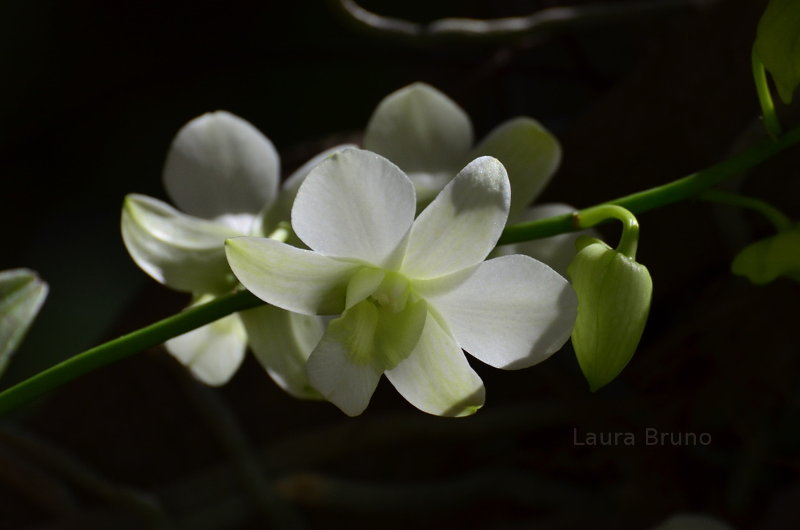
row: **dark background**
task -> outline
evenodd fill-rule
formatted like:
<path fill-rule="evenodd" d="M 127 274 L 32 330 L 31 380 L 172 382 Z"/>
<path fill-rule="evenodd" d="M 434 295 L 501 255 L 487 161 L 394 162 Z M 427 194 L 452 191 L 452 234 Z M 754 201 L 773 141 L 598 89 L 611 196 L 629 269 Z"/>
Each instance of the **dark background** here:
<path fill-rule="evenodd" d="M 231 383 L 218 391 L 198 387 L 160 347 L 99 370 L 20 410 L 0 427 L 0 528 L 143 528 L 168 522 L 178 528 L 476 528 L 487 529 L 648 528 L 677 512 L 709 513 L 739 528 L 799 528 L 800 408 L 797 284 L 784 279 L 762 288 L 729 274 L 730 259 L 747 243 L 771 232 L 759 216 L 697 202 L 686 202 L 641 215 L 640 261 L 649 267 L 655 284 L 654 307 L 639 351 L 617 381 L 590 395 L 569 345 L 541 366 L 508 373 L 473 363 L 487 385 L 487 403 L 475 417 L 456 420 L 431 417 L 412 409 L 384 380 L 363 416 L 349 420 L 330 404 L 298 401 L 281 392 L 250 357 Z M 37 270 L 51 286 L 50 298 L 0 383 L 3 389 L 73 354 L 179 311 L 188 300 L 147 278 L 128 257 L 118 230 L 123 195 L 138 192 L 166 199 L 159 175 L 172 136 L 186 121 L 206 111 L 226 109 L 251 121 L 277 145 L 285 175 L 325 146 L 357 140 L 376 104 L 390 92 L 418 79 L 432 84 L 460 103 L 473 119 L 477 139 L 506 119 L 526 114 L 543 122 L 563 143 L 565 162 L 541 199 L 584 207 L 671 180 L 721 160 L 759 135 L 757 104 L 749 69 L 755 27 L 765 1 L 664 2 L 665 9 L 501 40 L 403 39 L 364 30 L 348 22 L 331 2 L 124 2 L 28 0 L 0 2 L 0 270 L 23 266 Z M 423 23 L 444 16 L 496 17 L 527 14 L 566 1 L 370 1 L 361 5 Z M 800 157 L 794 148 L 733 183 L 743 191 L 771 201 L 792 216 L 798 212 Z M 644 445 L 646 427 L 669 433 L 709 433 L 709 446 Z M 634 432 L 636 446 L 575 446 L 575 433 Z M 611 242 L 618 237 L 614 226 L 604 230 Z"/>

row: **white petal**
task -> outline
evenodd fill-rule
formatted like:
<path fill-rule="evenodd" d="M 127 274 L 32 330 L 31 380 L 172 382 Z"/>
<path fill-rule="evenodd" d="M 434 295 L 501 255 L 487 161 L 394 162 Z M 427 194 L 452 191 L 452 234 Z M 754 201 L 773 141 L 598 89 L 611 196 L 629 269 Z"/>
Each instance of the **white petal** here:
<path fill-rule="evenodd" d="M 514 255 L 493 259 L 482 263 L 468 279 L 448 293 L 421 293 L 441 314 L 449 326 L 459 345 L 480 360 L 494 367 L 510 369 L 523 368 L 543 361 L 560 348 L 569 337 L 576 318 L 577 299 L 574 292 L 566 280 L 546 265 L 526 256 Z"/>
<path fill-rule="evenodd" d="M 483 260 L 494 247 L 504 227 L 509 207 L 509 182 L 503 165 L 492 157 L 481 157 L 468 164 L 442 191 L 437 197 L 419 216 L 412 226 L 402 270 L 408 277 L 421 279 L 439 277 L 476 264 Z"/>
<path fill-rule="evenodd" d="M 469 118 L 464 111 L 443 93 L 424 83 L 414 83 L 391 94 L 382 100 L 374 112 L 365 130 L 364 145 L 366 149 L 383 155 L 402 168 L 413 180 L 416 174 L 433 178 L 438 175 L 442 186 L 456 173 L 473 143 L 472 127 Z"/>
<path fill-rule="evenodd" d="M 279 178 L 279 159 L 273 144 L 250 123 L 227 112 L 221 111 L 205 114 L 189 122 L 179 131 L 170 148 L 164 170 L 164 182 L 168 193 L 178 207 L 192 215 L 208 219 L 217 219 L 230 224 L 240 232 L 249 233 L 251 227 L 238 224 L 244 220 L 251 219 L 276 198 Z"/>
<path fill-rule="evenodd" d="M 575 242 L 578 237 L 585 235 L 592 237 L 598 237 L 597 233 L 593 228 L 576 232 L 572 232 L 526 242 L 498 247 L 498 255 L 524 254 L 544 263 L 566 277 L 567 268 L 576 254 Z M 527 222 L 577 211 L 572 206 L 558 203 L 551 203 L 536 206 L 523 211 L 517 222 Z"/>
<path fill-rule="evenodd" d="M 0 272 L 0 374 L 3 373 L 10 359 L 32 324 L 47 296 L 49 289 L 48 284 L 41 280 L 35 272 L 28 269 L 13 269 Z"/>
<path fill-rule="evenodd" d="M 292 226 L 297 235 L 312 249 L 330 256 L 358 259 L 379 266 L 384 265 L 404 238 L 413 220 L 415 209 L 415 197 L 412 183 L 399 168 L 381 156 L 364 150 L 346 149 L 330 156 L 311 171 L 301 186 L 294 203 L 292 214 Z"/>
<path fill-rule="evenodd" d="M 510 120 L 502 124 L 492 131 L 472 152 L 473 157 L 488 155 L 499 159 L 506 169 L 511 185 L 511 204 L 509 218 L 512 222 L 518 222 L 517 215 L 536 198 L 555 172 L 561 160 L 561 149 L 557 139 L 533 119 L 523 117 Z"/>
<path fill-rule="evenodd" d="M 244 357 L 246 346 L 246 337 L 245 330 L 237 314 L 233 314 L 165 342 L 166 349 L 183 364 L 188 367 L 195 378 L 210 386 L 220 386 L 228 382 L 239 367 Z"/>
<path fill-rule="evenodd" d="M 235 281 L 225 258 L 224 245 L 225 238 L 239 235 L 227 226 L 185 215 L 165 203 L 143 195 L 131 194 L 126 197 L 122 213 L 121 226 L 124 243 L 133 259 L 142 269 L 159 282 L 176 290 L 200 293 L 221 292 L 235 286 Z"/>
<path fill-rule="evenodd" d="M 282 185 L 277 201 L 267 213 L 267 224 L 269 228 L 276 226 L 279 222 L 284 221 L 289 222 L 291 218 L 291 210 L 296 196 L 300 186 L 311 170 L 315 168 L 320 163 L 331 155 L 342 150 L 356 148 L 356 146 L 351 144 L 342 144 L 323 151 L 312 158 L 292 173 Z"/>
<path fill-rule="evenodd" d="M 451 334 L 443 328 L 432 314 L 428 313 L 424 328 L 417 346 L 408 357 L 394 368 L 385 372 L 386 376 L 402 396 L 414 406 L 427 413 L 443 416 L 466 416 L 474 413 L 483 405 L 485 392 L 481 379 L 470 366 L 461 349 Z"/>
<path fill-rule="evenodd" d="M 307 365 L 308 378 L 311 383 L 319 392 L 349 416 L 357 416 L 365 410 L 381 376 L 381 370 L 370 363 L 355 363 L 350 356 L 346 343 L 339 334 L 332 332 L 330 326 L 310 356 Z"/>
<path fill-rule="evenodd" d="M 352 274 L 361 266 L 336 260 L 311 251 L 299 249 L 271 239 L 250 237 L 241 237 L 225 241 L 228 261 L 237 278 L 249 291 L 270 304 L 292 311 L 305 314 L 340 314 L 344 309 L 347 283 Z"/>
<path fill-rule="evenodd" d="M 323 333 L 322 321 L 319 317 L 290 312 L 270 305 L 267 305 L 238 313 L 246 329 L 249 344 L 257 359 L 276 383 L 287 392 L 297 398 L 319 399 L 320 395 L 309 383 L 306 372 L 306 362 L 309 356 L 318 343 Z"/>

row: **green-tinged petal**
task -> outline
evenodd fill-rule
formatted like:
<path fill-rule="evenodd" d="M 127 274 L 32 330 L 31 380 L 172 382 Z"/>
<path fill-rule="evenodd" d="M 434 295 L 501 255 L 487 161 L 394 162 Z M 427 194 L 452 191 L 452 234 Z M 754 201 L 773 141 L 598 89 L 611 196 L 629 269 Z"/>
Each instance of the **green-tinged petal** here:
<path fill-rule="evenodd" d="M 496 128 L 473 150 L 471 158 L 487 155 L 497 158 L 504 166 L 507 171 L 511 187 L 511 203 L 509 215 L 510 222 L 520 222 L 518 216 L 540 193 L 550 180 L 561 160 L 561 149 L 557 139 L 536 121 L 525 116 L 507 121 Z"/>
<path fill-rule="evenodd" d="M 45 300 L 48 293 L 48 285 L 37 276 L 36 272 L 26 269 L 12 269 L 0 272 L 0 375 L 4 372 L 12 355 L 22 341 Z"/>
<path fill-rule="evenodd" d="M 787 104 L 791 103 L 794 91 L 800 82 L 800 3 L 796 0 L 771 0 L 758 24 L 757 34 L 754 49 L 760 60 L 771 74 L 783 102 Z"/>
<path fill-rule="evenodd" d="M 165 342 L 167 351 L 188 368 L 196 379 L 210 386 L 220 386 L 226 384 L 238 369 L 242 362 L 245 354 L 247 338 L 244 327 L 238 315 L 234 314 L 228 316 Z"/>
<path fill-rule="evenodd" d="M 399 168 L 384 158 L 371 152 L 354 149 L 346 149 L 331 155 L 312 170 L 302 184 L 295 200 L 292 212 L 292 227 L 300 239 L 312 249 L 329 256 L 356 259 L 375 265 L 382 266 L 391 260 L 413 221 L 415 210 L 415 197 L 412 183 Z"/>
<path fill-rule="evenodd" d="M 463 353 L 451 334 L 444 328 L 432 314 L 428 313 L 424 329 L 417 345 L 409 356 L 397 366 L 386 372 L 386 376 L 402 396 L 414 406 L 427 413 L 443 416 L 466 416 L 474 413 L 483 405 L 485 392 L 481 379 L 470 366 Z"/>
<path fill-rule="evenodd" d="M 278 191 L 279 171 L 279 159 L 273 144 L 250 123 L 227 112 L 219 111 L 205 114 L 189 122 L 177 134 L 168 153 L 163 176 L 167 192 L 179 208 L 194 216 L 222 221 L 241 233 L 249 234 L 256 215 L 275 200 Z"/>
<path fill-rule="evenodd" d="M 294 313 L 268 305 L 240 312 L 239 315 L 246 329 L 249 344 L 258 360 L 273 380 L 282 388 L 294 397 L 308 399 L 321 399 L 320 394 L 310 385 L 306 371 L 306 362 L 324 333 L 322 323 L 319 317 Z"/>
<path fill-rule="evenodd" d="M 264 301 L 287 310 L 305 314 L 339 314 L 344 310 L 347 282 L 360 266 L 355 264 L 336 260 L 311 251 L 296 248 L 271 239 L 250 237 L 242 237 L 227 240 L 225 245 L 229 264 L 238 280 L 250 291 Z"/>
<path fill-rule="evenodd" d="M 633 356 L 643 332 L 649 311 L 652 295 L 652 281 L 647 268 L 602 242 L 589 238 L 580 238 L 577 243 L 579 251 L 568 270 L 569 276 L 578 298 L 578 315 L 572 334 L 572 343 L 581 369 L 593 392 L 611 382 L 624 368 Z"/>
<path fill-rule="evenodd" d="M 346 308 L 348 309 L 362 301 L 374 293 L 381 284 L 386 276 L 386 272 L 380 269 L 369 267 L 363 267 L 353 275 L 348 284 L 346 298 Z"/>
<path fill-rule="evenodd" d="M 731 267 L 734 274 L 745 276 L 752 282 L 759 285 L 766 284 L 782 276 L 800 282 L 800 224 L 797 224 L 772 236 L 756 242 L 744 248 L 735 258 Z"/>
<path fill-rule="evenodd" d="M 439 277 L 474 265 L 483 260 L 494 247 L 505 225 L 509 206 L 509 184 L 506 172 L 501 163 L 492 157 L 481 157 L 468 164 L 441 192 L 436 198 L 418 217 L 412 226 L 402 270 L 408 277 L 422 279 Z"/>
<path fill-rule="evenodd" d="M 403 169 L 416 184 L 419 194 L 417 200 L 426 200 L 428 194 L 432 195 L 446 184 L 463 164 L 466 155 L 473 143 L 472 125 L 466 113 L 443 93 L 428 85 L 421 83 L 414 83 L 391 94 L 382 100 L 374 112 L 365 130 L 364 143 L 365 148 L 388 158 Z"/>
<path fill-rule="evenodd" d="M 312 169 L 331 155 L 342 150 L 356 148 L 356 146 L 351 144 L 343 144 L 323 151 L 312 158 L 292 173 L 283 184 L 277 200 L 275 204 L 265 212 L 264 216 L 265 222 L 264 233 L 268 233 L 280 222 L 284 221 L 289 222 L 291 219 L 291 210 L 296 196 L 300 186 Z"/>
<path fill-rule="evenodd" d="M 454 289 L 443 294 L 420 292 L 440 313 L 449 326 L 459 345 L 480 360 L 494 367 L 508 369 L 524 368 L 545 360 L 562 346 L 569 337 L 575 320 L 577 304 L 575 293 L 564 278 L 547 266 L 527 256 L 513 255 L 493 259 L 480 264 L 472 275 Z"/>
<path fill-rule="evenodd" d="M 154 279 L 167 286 L 180 291 L 214 293 L 227 291 L 236 284 L 225 257 L 224 242 L 226 238 L 239 235 L 230 228 L 210 221 L 189 216 L 180 212 L 163 202 L 139 194 L 131 194 L 126 197 L 122 211 L 121 226 L 124 243 L 133 260 Z"/>
<path fill-rule="evenodd" d="M 357 416 L 365 410 L 384 370 L 370 363 L 357 363 L 353 361 L 346 339 L 338 327 L 329 325 L 321 340 L 310 356 L 307 365 L 307 371 L 310 382 L 319 392 L 349 416 Z"/>
<path fill-rule="evenodd" d="M 596 230 L 588 229 L 576 232 L 572 232 L 526 242 L 498 247 L 497 255 L 523 254 L 545 263 L 566 278 L 567 268 L 576 254 L 575 243 L 578 237 L 583 236 L 597 237 Z M 527 222 L 575 212 L 574 208 L 565 204 L 552 203 L 540 205 L 524 210 L 516 222 Z"/>

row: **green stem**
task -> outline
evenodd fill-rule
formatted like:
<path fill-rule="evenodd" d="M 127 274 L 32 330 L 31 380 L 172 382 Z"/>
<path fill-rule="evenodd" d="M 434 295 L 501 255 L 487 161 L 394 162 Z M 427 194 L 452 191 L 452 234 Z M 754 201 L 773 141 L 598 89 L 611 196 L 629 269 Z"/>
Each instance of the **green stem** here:
<path fill-rule="evenodd" d="M 708 190 L 696 197 L 701 200 L 735 206 L 756 211 L 763 215 L 779 231 L 787 229 L 792 223 L 789 217 L 772 205 L 763 200 L 730 192 L 719 190 Z"/>
<path fill-rule="evenodd" d="M 628 210 L 617 205 L 605 204 L 582 210 L 581 212 L 574 214 L 573 221 L 579 229 L 585 229 L 590 228 L 611 219 L 617 219 L 621 221 L 623 225 L 622 235 L 616 250 L 635 261 L 638 243 L 639 225 L 635 216 Z"/>
<path fill-rule="evenodd" d="M 800 142 L 800 126 L 788 132 L 775 141 L 767 138 L 748 149 L 729 159 L 667 184 L 608 201 L 604 203 L 617 205 L 637 214 L 690 198 L 754 167 L 784 150 Z M 580 226 L 575 226 L 573 220 L 575 214 L 565 214 L 553 217 L 506 227 L 498 241 L 498 245 L 508 244 L 543 238 L 568 232 L 579 230 Z M 586 210 L 576 212 L 578 216 L 584 214 Z"/>
<path fill-rule="evenodd" d="M 258 306 L 263 303 L 248 292 L 244 291 L 219 298 L 209 303 L 198 306 L 86 351 L 48 369 L 0 393 L 0 417 L 5 414 L 79 376 L 148 348 L 158 345 L 174 337 L 207 324 L 234 312 Z M 732 158 L 673 182 L 603 203 L 620 206 L 636 214 L 693 197 L 710 188 L 761 163 L 787 148 L 800 142 L 800 128 L 796 128 L 774 141 L 768 138 Z M 581 229 L 580 223 L 575 223 L 574 219 L 591 213 L 591 207 L 577 212 L 507 227 L 497 244 L 509 244 L 547 237 Z"/>
<path fill-rule="evenodd" d="M 764 125 L 767 131 L 772 138 L 777 138 L 780 136 L 782 129 L 777 117 L 774 104 L 767 79 L 764 65 L 756 53 L 754 48 L 751 55 L 752 70 L 756 89 L 763 116 Z"/>
<path fill-rule="evenodd" d="M 154 347 L 174 337 L 190 331 L 235 312 L 264 304 L 246 290 L 217 298 L 211 302 L 194 307 L 74 356 L 0 393 L 0 416 L 76 378 L 96 369 L 120 360 L 146 349 Z"/>

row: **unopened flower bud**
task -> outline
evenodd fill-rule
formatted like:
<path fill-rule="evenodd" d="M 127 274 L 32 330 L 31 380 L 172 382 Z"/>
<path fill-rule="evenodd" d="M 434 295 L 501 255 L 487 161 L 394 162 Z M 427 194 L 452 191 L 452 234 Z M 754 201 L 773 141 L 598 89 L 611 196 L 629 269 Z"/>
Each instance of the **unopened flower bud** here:
<path fill-rule="evenodd" d="M 652 294 L 652 281 L 647 268 L 595 238 L 582 237 L 575 243 L 579 251 L 568 268 L 568 274 L 578 298 L 578 314 L 571 338 L 581 370 L 594 391 L 609 383 L 621 372 L 633 355 L 643 332 L 650 306 Z"/>

